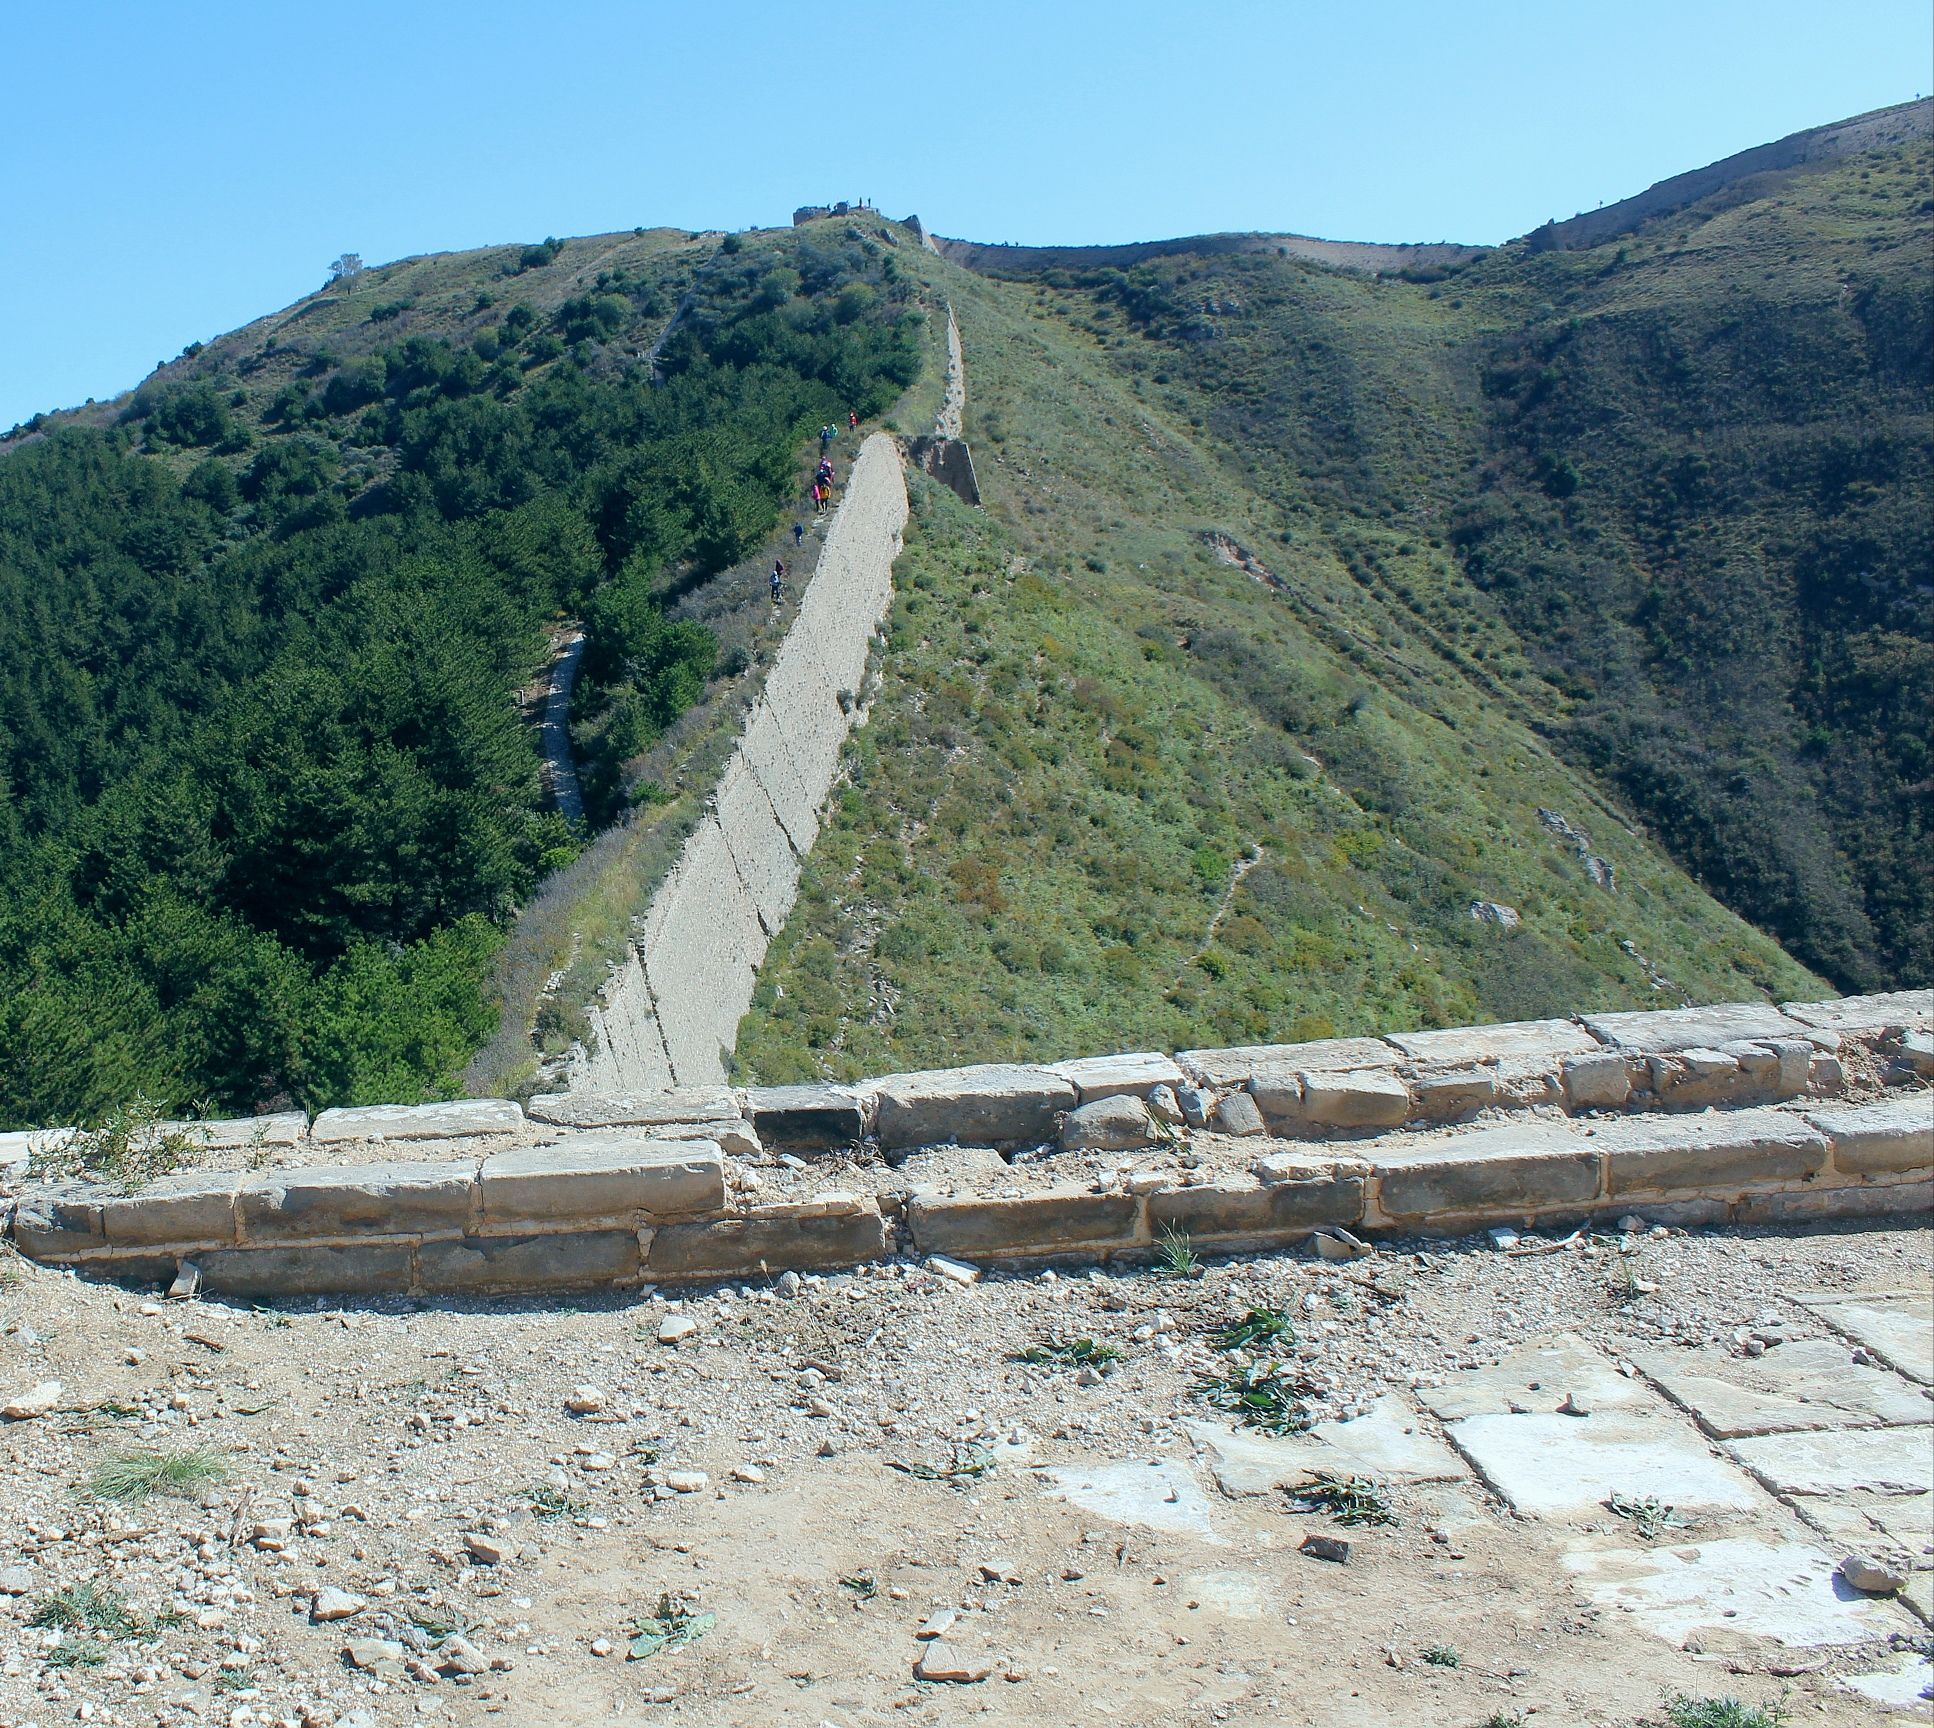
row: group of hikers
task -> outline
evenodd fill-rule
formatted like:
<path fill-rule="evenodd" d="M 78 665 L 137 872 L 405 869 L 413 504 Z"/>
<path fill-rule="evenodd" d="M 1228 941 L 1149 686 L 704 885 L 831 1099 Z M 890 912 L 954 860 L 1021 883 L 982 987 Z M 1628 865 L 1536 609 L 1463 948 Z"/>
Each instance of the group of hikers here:
<path fill-rule="evenodd" d="M 819 430 L 820 456 L 808 494 L 816 517 L 823 517 L 832 504 L 836 473 L 830 450 L 838 435 L 838 427 L 829 421 Z M 768 578 L 773 605 L 781 603 L 788 571 L 783 559 L 776 558 Z M 795 520 L 793 531 L 795 549 L 802 547 L 806 529 L 803 520 Z M 860 422 L 857 410 L 848 410 L 847 425 L 850 433 L 857 434 Z"/>

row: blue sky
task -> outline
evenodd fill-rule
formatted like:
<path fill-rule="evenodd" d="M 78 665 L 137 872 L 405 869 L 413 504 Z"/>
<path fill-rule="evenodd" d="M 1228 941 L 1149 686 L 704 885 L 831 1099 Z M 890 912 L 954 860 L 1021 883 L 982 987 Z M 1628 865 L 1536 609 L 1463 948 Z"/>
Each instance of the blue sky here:
<path fill-rule="evenodd" d="M 328 0 L 14 0 L 0 11 L 0 424 L 133 386 L 159 359 L 308 293 L 344 249 L 378 262 L 413 253 L 650 225 L 734 227 L 785 222 L 795 203 L 865 195 L 894 216 L 916 211 L 941 233 L 980 239 L 1081 244 L 1229 229 L 1288 230 L 1347 239 L 1499 241 L 1753 144 L 1934 89 L 1934 13 L 1925 0 L 1623 0 L 1615 5 L 1305 0 L 976 0 L 970 4 L 612 0 Z"/>

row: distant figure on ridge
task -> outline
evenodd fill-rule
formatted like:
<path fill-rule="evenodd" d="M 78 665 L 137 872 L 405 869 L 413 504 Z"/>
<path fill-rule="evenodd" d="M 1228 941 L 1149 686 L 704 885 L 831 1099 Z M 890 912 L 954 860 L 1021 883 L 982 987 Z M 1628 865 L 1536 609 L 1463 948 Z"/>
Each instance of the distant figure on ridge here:
<path fill-rule="evenodd" d="M 786 569 L 783 561 L 775 558 L 774 564 L 769 579 L 772 604 L 778 605 L 782 600 Z"/>
<path fill-rule="evenodd" d="M 803 522 L 796 520 L 793 526 L 793 531 L 796 549 L 802 546 L 805 532 Z"/>

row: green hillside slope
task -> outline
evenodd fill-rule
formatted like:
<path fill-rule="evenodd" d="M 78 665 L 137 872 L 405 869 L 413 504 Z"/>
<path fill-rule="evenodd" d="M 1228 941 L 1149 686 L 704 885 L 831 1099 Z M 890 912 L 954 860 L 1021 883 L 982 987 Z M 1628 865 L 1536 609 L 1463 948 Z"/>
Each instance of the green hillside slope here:
<path fill-rule="evenodd" d="M 1918 982 L 1934 971 L 1928 741 L 1934 698 L 1933 160 L 1922 116 L 1901 111 L 1883 147 L 1730 180 L 1684 208 L 1662 194 L 1575 250 L 1544 236 L 1467 259 L 1428 256 L 1400 274 L 1348 273 L 1258 245 L 1163 249 L 1127 262 L 957 247 L 983 274 L 927 263 L 965 331 L 986 516 L 923 492 L 880 703 L 841 812 L 740 1044 L 746 1070 L 773 1078 L 988 1056 L 1272 1036 L 1786 990 L 1808 982 L 1765 934 L 1841 989 Z M 1469 915 L 1487 900 L 1522 914 L 1511 931 Z M 1233 540 L 1257 576 L 1221 560 Z"/>
<path fill-rule="evenodd" d="M 36 422 L 0 457 L 0 1124 L 74 1120 L 142 1090 L 170 1109 L 398 1099 L 445 1090 L 499 1021 L 489 988 L 502 934 L 536 886 L 584 843 L 542 804 L 535 732 L 517 701 L 550 654 L 546 625 L 576 612 L 589 636 L 574 725 L 593 816 L 609 822 L 628 798 L 628 768 L 722 672 L 714 633 L 663 608 L 759 544 L 793 496 L 811 429 L 851 405 L 873 414 L 896 398 L 919 366 L 919 317 L 881 245 L 834 232 L 788 242 L 782 259 L 737 241 L 643 234 L 419 260 L 364 272 L 165 368 L 122 407 Z"/>

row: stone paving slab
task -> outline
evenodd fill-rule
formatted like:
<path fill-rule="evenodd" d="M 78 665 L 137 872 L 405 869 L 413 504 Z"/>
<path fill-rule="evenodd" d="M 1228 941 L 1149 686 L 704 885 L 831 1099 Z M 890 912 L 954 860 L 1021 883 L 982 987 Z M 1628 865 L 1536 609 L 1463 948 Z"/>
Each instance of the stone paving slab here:
<path fill-rule="evenodd" d="M 1050 1492 L 1082 1509 L 1113 1521 L 1196 1538 L 1220 1546 L 1227 1540 L 1215 1532 L 1211 1503 L 1187 1463 L 1173 1459 L 1161 1458 L 1045 1468 L 1038 1474 L 1051 1485 Z"/>
<path fill-rule="evenodd" d="M 1580 1025 L 1561 1018 L 1388 1035 L 1387 1042 L 1418 1061 L 1459 1065 L 1509 1058 L 1549 1058 L 1555 1064 L 1560 1056 L 1597 1051 L 1601 1045 Z"/>
<path fill-rule="evenodd" d="M 1801 1514 L 1847 1552 L 1872 1552 L 1878 1550 L 1902 1557 L 1924 1577 L 1934 1570 L 1934 1493 L 1894 1494 L 1857 1491 L 1843 1495 L 1810 1497 L 1795 1503 Z"/>
<path fill-rule="evenodd" d="M 1192 1421 L 1183 1426 L 1208 1455 L 1208 1468 L 1219 1489 L 1233 1497 L 1299 1485 L 1316 1473 L 1357 1474 L 1380 1480 L 1414 1483 L 1468 1480 L 1469 1469 L 1401 1396 L 1389 1393 L 1377 1399 L 1365 1415 L 1345 1421 L 1321 1421 L 1305 1434 L 1279 1438 L 1247 1434 L 1212 1423 Z"/>
<path fill-rule="evenodd" d="M 1806 1542 L 1772 1542 L 1746 1535 L 1643 1549 L 1594 1545 L 1575 1546 L 1564 1555 L 1564 1565 L 1592 1601 L 1602 1608 L 1628 1612 L 1641 1626 L 1678 1645 L 1701 1633 L 1743 1633 L 1798 1648 L 1854 1645 L 1915 1629 L 1912 1621 L 1890 1602 L 1854 1593 L 1836 1575 L 1837 1558 Z"/>
<path fill-rule="evenodd" d="M 1656 1396 L 1639 1381 L 1620 1374 L 1606 1356 L 1577 1334 L 1555 1334 L 1524 1344 L 1493 1367 L 1460 1372 L 1440 1386 L 1419 1391 L 1420 1400 L 1444 1422 L 1481 1414 L 1554 1412 L 1568 1394 L 1579 1394 L 1592 1410 L 1664 1411 Z"/>
<path fill-rule="evenodd" d="M 316 1116 L 309 1136 L 318 1143 L 365 1139 L 449 1139 L 514 1132 L 524 1125 L 524 1113 L 515 1102 L 498 1099 L 469 1099 L 436 1104 L 369 1106 L 329 1109 Z"/>
<path fill-rule="evenodd" d="M 1879 1493 L 1918 1494 L 1934 1489 L 1934 1427 L 1893 1427 L 1885 1428 L 1799 1432 L 1762 1436 L 1728 1443 L 1727 1450 L 1777 1494 L 1795 1496 L 1841 1495 L 1863 1490 Z"/>
<path fill-rule="evenodd" d="M 1800 1299 L 1829 1324 L 1902 1373 L 1924 1385 L 1934 1385 L 1934 1295 L 1904 1294 L 1896 1296 L 1851 1298 L 1817 1297 Z"/>
<path fill-rule="evenodd" d="M 1924 1029 L 1934 1027 L 1934 987 L 1817 1002 L 1782 1004 L 1784 1012 L 1792 1018 L 1817 1029 L 1841 1032 L 1869 1031 L 1892 1025 Z"/>
<path fill-rule="evenodd" d="M 1849 1346 L 1837 1340 L 1811 1340 L 1786 1343 L 1757 1358 L 1736 1357 L 1724 1349 L 1657 1349 L 1632 1352 L 1632 1360 L 1713 1437 L 1727 1439 L 1828 1428 L 1921 1424 L 1934 1420 L 1934 1406 L 1923 1389 L 1886 1369 L 1854 1364 Z"/>
<path fill-rule="evenodd" d="M 1606 1503 L 1614 1491 L 1634 1500 L 1651 1497 L 1681 1509 L 1765 1514 L 1766 1501 L 1746 1475 L 1712 1453 L 1704 1439 L 1688 1424 L 1658 1411 L 1604 1411 L 1582 1417 L 1543 1413 L 1475 1415 L 1451 1424 L 1449 1437 L 1488 1485 L 1521 1514 L 1554 1521 L 1599 1521 L 1607 1517 Z"/>
<path fill-rule="evenodd" d="M 721 1085 L 679 1087 L 663 1092 L 596 1093 L 575 1091 L 537 1096 L 527 1106 L 532 1121 L 578 1128 L 662 1125 L 730 1120 L 741 1114 L 731 1088 Z"/>
<path fill-rule="evenodd" d="M 1647 1053 L 1668 1053 L 1690 1048 L 1720 1046 L 1733 1041 L 1804 1036 L 1807 1028 L 1768 1003 L 1738 1003 L 1657 1011 L 1626 1011 L 1584 1015 L 1583 1024 L 1606 1044 Z"/>
<path fill-rule="evenodd" d="M 1284 1045 L 1262 1045 L 1202 1049 L 1179 1052 L 1176 1058 L 1183 1068 L 1210 1086 L 1242 1085 L 1256 1073 L 1345 1072 L 1362 1068 L 1393 1066 L 1399 1054 L 1380 1038 L 1353 1037 Z"/>
<path fill-rule="evenodd" d="M 1117 1096 L 1145 1097 L 1157 1084 L 1179 1087 L 1188 1083 L 1186 1075 L 1174 1059 L 1159 1052 L 1140 1052 L 1066 1060 L 1051 1064 L 1052 1071 L 1075 1086 L 1081 1104 Z"/>

